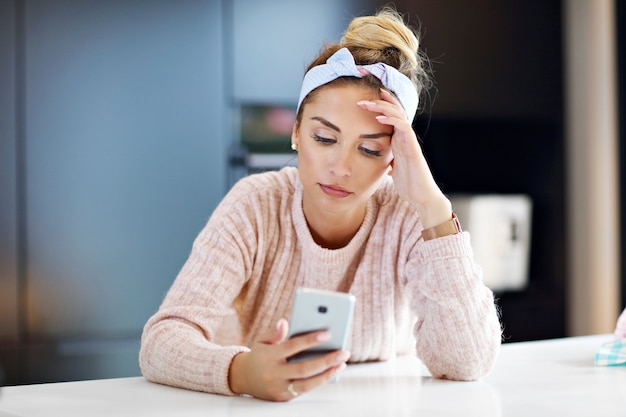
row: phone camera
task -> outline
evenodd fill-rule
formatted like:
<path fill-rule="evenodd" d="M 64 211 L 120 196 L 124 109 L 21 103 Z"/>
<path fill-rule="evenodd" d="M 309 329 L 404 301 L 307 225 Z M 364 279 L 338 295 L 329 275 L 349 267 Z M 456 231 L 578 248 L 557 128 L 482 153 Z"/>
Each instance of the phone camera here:
<path fill-rule="evenodd" d="M 327 312 L 327 307 L 325 306 L 319 306 L 318 308 L 318 312 L 323 314 Z"/>

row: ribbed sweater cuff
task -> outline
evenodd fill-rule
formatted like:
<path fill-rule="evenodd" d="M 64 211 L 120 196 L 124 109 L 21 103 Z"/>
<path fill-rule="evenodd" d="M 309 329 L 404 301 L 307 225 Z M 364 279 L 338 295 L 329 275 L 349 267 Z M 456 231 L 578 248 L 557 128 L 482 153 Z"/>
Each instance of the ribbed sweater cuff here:
<path fill-rule="evenodd" d="M 249 348 L 242 346 L 228 346 L 221 349 L 223 350 L 215 361 L 215 380 L 218 391 L 215 393 L 232 396 L 239 395 L 232 391 L 229 384 L 229 372 L 232 361 L 237 354 L 244 352 L 250 352 Z"/>
<path fill-rule="evenodd" d="M 463 232 L 459 234 L 446 236 L 443 237 L 421 242 L 422 250 L 418 251 L 418 262 L 421 264 L 437 260 L 458 257 L 473 257 L 473 253 L 470 242 L 470 236 L 468 232 Z"/>

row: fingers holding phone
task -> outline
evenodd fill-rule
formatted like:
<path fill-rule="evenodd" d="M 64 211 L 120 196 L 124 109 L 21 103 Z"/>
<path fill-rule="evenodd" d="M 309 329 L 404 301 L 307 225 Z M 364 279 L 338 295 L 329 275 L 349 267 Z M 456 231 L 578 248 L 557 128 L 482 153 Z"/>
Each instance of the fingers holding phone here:
<path fill-rule="evenodd" d="M 313 358 L 324 357 L 324 362 L 318 361 L 312 362 L 309 366 L 313 367 L 313 364 L 333 366 L 332 362 L 336 363 L 334 370 L 339 371 L 343 369 L 342 364 L 348 360 L 349 354 L 346 350 L 347 341 L 351 329 L 352 319 L 354 311 L 355 297 L 347 293 L 307 288 L 301 288 L 296 291 L 291 317 L 289 336 L 291 340 L 295 339 L 300 335 L 325 330 L 330 334 L 330 338 L 323 340 L 320 344 L 304 349 L 300 349 L 288 358 L 289 362 L 296 362 L 309 361 Z M 336 375 L 332 380 L 337 381 Z"/>
<path fill-rule="evenodd" d="M 229 382 L 232 391 L 239 394 L 247 394 L 262 399 L 274 401 L 288 401 L 299 395 L 312 390 L 335 378 L 345 367 L 345 362 L 349 357 L 349 353 L 342 351 L 332 351 L 323 355 L 316 355 L 305 360 L 289 362 L 289 358 L 301 352 L 313 349 L 325 343 L 331 338 L 330 332 L 324 330 L 307 333 L 287 339 L 288 323 L 282 319 L 277 325 L 275 331 L 267 336 L 265 340 L 254 344 L 249 352 L 240 353 L 232 360 L 229 375 Z"/>
<path fill-rule="evenodd" d="M 276 401 L 287 401 L 337 378 L 338 374 L 343 370 L 350 355 L 345 349 L 354 309 L 354 296 L 347 294 L 316 290 L 298 289 L 295 299 L 290 324 L 283 319 L 278 322 L 275 330 L 262 341 L 254 344 L 249 352 L 240 353 L 232 360 L 229 375 L 230 388 L 236 393 L 248 394 L 258 398 Z"/>
<path fill-rule="evenodd" d="M 346 364 L 351 354 L 345 350 L 335 350 L 317 349 L 332 338 L 329 331 L 321 331 L 295 336 L 285 342 L 283 346 L 289 346 L 287 357 L 288 362 L 286 375 L 288 379 L 287 391 L 292 398 L 312 390 L 331 381 L 337 381 L 339 374 L 346 368 Z M 311 354 L 312 350 L 317 353 Z"/>
<path fill-rule="evenodd" d="M 311 375 L 305 378 L 296 378 L 290 379 L 287 387 L 287 391 L 292 398 L 286 398 L 289 400 L 312 390 L 332 381 L 336 381 L 340 373 L 347 367 L 346 363 L 350 356 L 349 352 L 345 351 L 336 351 L 323 356 L 292 363 L 288 366 L 294 367 L 294 375 Z"/>
<path fill-rule="evenodd" d="M 305 379 L 313 377 L 329 371 L 343 369 L 345 364 L 350 357 L 350 353 L 343 349 L 332 350 L 322 347 L 332 339 L 330 331 L 320 331 L 292 337 L 284 343 L 287 361 L 289 362 L 288 370 L 288 377 L 291 379 Z"/>

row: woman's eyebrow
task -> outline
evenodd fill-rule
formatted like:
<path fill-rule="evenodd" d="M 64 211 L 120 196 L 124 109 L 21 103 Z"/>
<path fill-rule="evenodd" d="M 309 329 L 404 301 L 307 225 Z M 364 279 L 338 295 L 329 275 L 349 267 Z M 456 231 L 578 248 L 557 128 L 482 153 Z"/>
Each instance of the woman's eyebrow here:
<path fill-rule="evenodd" d="M 340 128 L 324 118 L 315 116 L 310 119 L 315 120 L 336 131 L 339 133 L 341 133 L 341 132 Z"/>
<path fill-rule="evenodd" d="M 341 133 L 340 128 L 332 123 L 326 119 L 321 117 L 316 116 L 311 118 L 311 119 L 319 122 L 323 124 L 329 128 L 334 130 L 339 133 Z M 392 135 L 391 133 L 381 132 L 382 133 L 363 134 L 359 135 L 359 138 L 368 139 L 377 139 L 385 137 L 391 137 Z"/>
<path fill-rule="evenodd" d="M 359 138 L 368 139 L 377 139 L 385 137 L 392 137 L 392 135 L 391 133 L 381 132 L 383 133 L 364 134 L 359 135 Z"/>

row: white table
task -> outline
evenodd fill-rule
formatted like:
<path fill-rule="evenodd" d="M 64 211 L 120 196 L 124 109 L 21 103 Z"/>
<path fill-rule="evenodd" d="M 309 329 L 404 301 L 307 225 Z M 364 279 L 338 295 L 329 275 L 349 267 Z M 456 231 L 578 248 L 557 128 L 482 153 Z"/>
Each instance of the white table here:
<path fill-rule="evenodd" d="M 350 365 L 337 384 L 330 384 L 286 403 L 272 403 L 245 397 L 230 397 L 195 392 L 148 383 L 142 377 L 8 387 L 0 389 L 0 416 L 65 416 L 244 416 L 248 417 L 313 416 L 319 417 L 340 416 L 508 416 L 583 416 L 587 417 L 626 416 L 626 367 L 594 367 L 593 360 L 596 349 L 611 338 L 610 334 L 503 345 L 495 368 L 490 375 L 477 382 L 457 382 L 432 379 L 421 363 L 413 357 L 402 357 L 388 362 L 357 365 Z"/>

